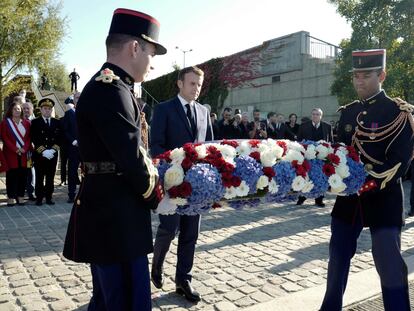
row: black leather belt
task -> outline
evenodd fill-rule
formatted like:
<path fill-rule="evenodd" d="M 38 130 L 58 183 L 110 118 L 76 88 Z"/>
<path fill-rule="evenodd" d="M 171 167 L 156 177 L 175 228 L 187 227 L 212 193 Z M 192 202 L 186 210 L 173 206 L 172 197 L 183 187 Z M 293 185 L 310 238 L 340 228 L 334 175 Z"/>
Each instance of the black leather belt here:
<path fill-rule="evenodd" d="M 83 162 L 84 173 L 87 175 L 90 174 L 112 174 L 117 173 L 116 164 L 113 162 Z"/>

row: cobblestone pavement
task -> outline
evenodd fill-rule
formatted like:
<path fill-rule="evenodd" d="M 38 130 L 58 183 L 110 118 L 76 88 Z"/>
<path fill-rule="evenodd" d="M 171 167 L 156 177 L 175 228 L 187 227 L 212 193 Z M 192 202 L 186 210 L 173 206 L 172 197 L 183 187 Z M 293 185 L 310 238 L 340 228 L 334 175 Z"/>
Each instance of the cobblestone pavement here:
<path fill-rule="evenodd" d="M 294 203 L 283 205 L 261 206 L 240 211 L 229 209 L 217 210 L 202 217 L 201 229 L 193 272 L 193 284 L 203 297 L 199 304 L 190 304 L 174 293 L 174 265 L 176 261 L 176 239 L 167 257 L 165 267 L 166 281 L 163 292 L 153 288 L 153 310 L 220 310 L 237 310 L 311 287 L 325 283 L 328 255 L 330 213 L 333 197 L 326 199 L 327 207 L 323 208 L 313 207 L 311 199 L 302 207 L 296 207 Z M 6 207 L 4 179 L 0 178 L 0 310 L 86 310 L 91 293 L 91 278 L 88 265 L 73 263 L 63 258 L 61 253 L 71 206 L 66 203 L 66 187 L 56 186 L 56 206 L 44 205 L 40 207 L 33 205 Z M 358 250 L 352 264 L 351 274 L 373 267 L 370 245 L 369 231 L 364 230 L 359 240 Z M 409 218 L 402 237 L 402 247 L 405 257 L 414 254 L 414 218 Z M 154 215 L 153 222 L 155 232 L 158 218 Z"/>

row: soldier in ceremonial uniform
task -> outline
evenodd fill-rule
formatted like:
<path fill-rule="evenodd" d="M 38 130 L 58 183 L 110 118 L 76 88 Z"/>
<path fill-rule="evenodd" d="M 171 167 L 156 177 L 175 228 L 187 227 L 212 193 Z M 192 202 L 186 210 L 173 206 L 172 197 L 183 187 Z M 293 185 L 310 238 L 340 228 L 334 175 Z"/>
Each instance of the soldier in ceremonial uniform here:
<path fill-rule="evenodd" d="M 153 251 L 150 210 L 156 208 L 163 195 L 158 179 L 158 173 L 142 144 L 141 112 L 133 93 L 134 82 L 142 82 L 151 69 L 151 63 L 154 56 L 166 53 L 166 49 L 158 43 L 159 23 L 155 18 L 143 13 L 126 9 L 117 9 L 114 13 L 108 36 L 106 40 L 107 61 L 85 86 L 77 104 L 76 115 L 79 151 L 85 174 L 75 200 L 68 227 L 63 254 L 67 259 L 91 264 L 93 292 L 88 310 L 132 310 L 147 311 L 151 310 L 150 282 L 147 255 Z"/>
<path fill-rule="evenodd" d="M 52 111 L 55 104 L 54 101 L 48 98 L 44 98 L 39 101 L 41 116 L 31 121 L 31 138 L 34 148 L 33 160 L 34 164 L 36 179 L 35 185 L 36 203 L 39 206 L 43 204 L 43 198 L 46 198 L 46 204 L 51 205 L 55 204 L 52 199 L 52 195 L 54 191 L 54 179 L 58 157 L 59 147 L 61 136 L 61 129 L 59 120 L 55 118 L 51 117 Z"/>
<path fill-rule="evenodd" d="M 409 166 L 413 148 L 413 119 L 411 114 L 413 106 L 397 98 L 392 100 L 380 87 L 385 78 L 385 49 L 375 50 L 354 51 L 352 55 L 353 61 L 353 85 L 360 99 L 340 108 L 341 112 L 338 130 L 338 140 L 349 145 L 353 145 L 359 152 L 368 175 L 366 183 L 360 190 L 360 195 L 344 196 L 337 197 L 332 213 L 330 249 L 327 283 L 327 288 L 321 310 L 334 311 L 342 309 L 342 301 L 347 282 L 351 259 L 356 251 L 358 238 L 363 227 L 369 227 L 372 240 L 372 252 L 375 264 L 380 277 L 385 310 L 410 310 L 407 274 L 407 267 L 401 255 L 401 228 L 404 224 L 403 213 L 403 193 L 401 180 Z"/>

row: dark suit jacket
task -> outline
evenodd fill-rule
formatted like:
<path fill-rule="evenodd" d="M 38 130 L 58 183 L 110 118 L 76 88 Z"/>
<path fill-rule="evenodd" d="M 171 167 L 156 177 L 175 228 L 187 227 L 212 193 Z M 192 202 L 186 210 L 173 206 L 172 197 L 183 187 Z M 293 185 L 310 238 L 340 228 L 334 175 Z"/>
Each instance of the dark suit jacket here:
<path fill-rule="evenodd" d="M 50 118 L 50 125 L 49 127 L 41 116 L 31 121 L 31 128 L 30 132 L 31 136 L 31 140 L 34 146 L 34 151 L 33 158 L 34 162 L 39 161 L 49 161 L 42 157 L 42 152 L 47 149 L 53 149 L 56 151 L 55 155 L 54 160 L 57 160 L 57 154 L 59 150 L 59 146 L 61 142 L 61 125 L 59 120 L 54 118 Z"/>
<path fill-rule="evenodd" d="M 299 128 L 298 135 L 298 141 L 307 140 L 312 140 L 312 136 L 313 126 L 312 121 L 307 121 L 309 122 L 302 123 Z M 331 125 L 325 122 L 321 121 L 320 125 L 322 128 L 322 139 L 328 142 L 333 142 L 333 137 Z"/>
<path fill-rule="evenodd" d="M 285 124 L 283 122 L 280 126 L 278 130 L 277 128 L 277 124 L 274 123 L 273 122 L 271 127 L 266 121 L 266 129 L 268 137 L 268 138 L 277 139 L 285 139 L 286 137 L 287 128 Z"/>
<path fill-rule="evenodd" d="M 72 146 L 73 141 L 78 139 L 78 133 L 77 128 L 75 111 L 71 109 L 70 109 L 65 112 L 64 118 L 63 116 L 62 121 L 62 127 L 65 138 L 65 140 L 67 143 L 67 147 L 72 147 L 73 145 Z"/>
<path fill-rule="evenodd" d="M 193 136 L 185 111 L 178 97 L 176 97 L 168 101 L 161 103 L 155 107 L 151 124 L 151 144 L 150 149 L 152 157 L 155 157 L 169 150 L 176 148 L 181 147 L 186 143 L 191 143 L 196 142 L 197 138 Z M 208 109 L 196 102 L 195 106 L 196 114 L 197 133 L 201 133 L 204 127 L 206 129 L 204 137 L 199 138 L 198 142 L 209 141 L 213 139 L 212 129 Z"/>

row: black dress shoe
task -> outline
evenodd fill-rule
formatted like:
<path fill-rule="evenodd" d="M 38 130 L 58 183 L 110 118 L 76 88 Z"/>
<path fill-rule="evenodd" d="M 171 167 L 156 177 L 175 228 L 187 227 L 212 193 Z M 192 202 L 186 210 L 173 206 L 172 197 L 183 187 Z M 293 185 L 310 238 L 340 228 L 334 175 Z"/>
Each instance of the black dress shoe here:
<path fill-rule="evenodd" d="M 36 205 L 39 206 L 40 206 L 44 203 L 42 201 L 44 200 L 39 199 L 41 200 L 37 199 L 36 201 Z"/>
<path fill-rule="evenodd" d="M 151 272 L 151 280 L 153 284 L 157 289 L 161 289 L 163 285 L 164 281 L 162 274 L 157 272 L 158 273 Z"/>
<path fill-rule="evenodd" d="M 315 205 L 319 207 L 325 207 L 325 205 L 322 200 L 315 200 Z"/>
<path fill-rule="evenodd" d="M 34 198 L 33 194 L 32 196 L 29 196 L 28 200 L 31 201 L 36 201 L 37 200 L 35 196 Z"/>
<path fill-rule="evenodd" d="M 176 293 L 180 295 L 185 296 L 186 299 L 191 302 L 198 302 L 202 299 L 201 298 L 198 292 L 195 291 L 192 287 L 190 281 L 187 280 L 182 283 L 176 285 Z"/>
<path fill-rule="evenodd" d="M 301 196 L 298 198 L 298 200 L 296 204 L 297 205 L 301 205 L 305 202 L 306 198 Z"/>
<path fill-rule="evenodd" d="M 54 201 L 50 199 L 51 200 L 46 200 L 46 204 L 49 205 L 55 205 L 55 202 Z"/>

